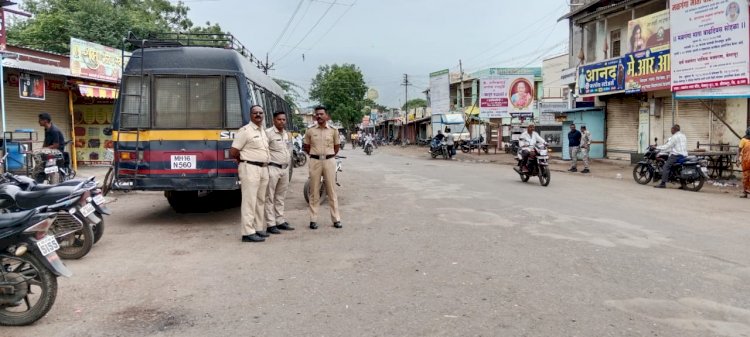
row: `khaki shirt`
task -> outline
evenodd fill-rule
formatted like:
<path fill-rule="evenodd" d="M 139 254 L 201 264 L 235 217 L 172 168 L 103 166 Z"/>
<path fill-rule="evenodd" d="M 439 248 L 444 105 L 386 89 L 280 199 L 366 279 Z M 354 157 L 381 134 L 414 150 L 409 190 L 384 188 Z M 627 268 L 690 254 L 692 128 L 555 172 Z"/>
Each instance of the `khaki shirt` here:
<path fill-rule="evenodd" d="M 268 138 L 264 129 L 251 122 L 239 129 L 236 135 L 231 147 L 240 150 L 240 159 L 246 161 L 252 161 L 265 163 L 269 163 L 269 149 Z"/>
<path fill-rule="evenodd" d="M 310 155 L 334 155 L 334 145 L 340 145 L 339 134 L 337 130 L 327 125 L 322 128 L 317 125 L 314 128 L 307 129 L 304 140 L 304 144 L 310 145 Z"/>
<path fill-rule="evenodd" d="M 270 162 L 280 164 L 288 164 L 291 157 L 289 133 L 285 130 L 279 132 L 275 126 L 265 130 L 269 141 L 270 158 Z"/>

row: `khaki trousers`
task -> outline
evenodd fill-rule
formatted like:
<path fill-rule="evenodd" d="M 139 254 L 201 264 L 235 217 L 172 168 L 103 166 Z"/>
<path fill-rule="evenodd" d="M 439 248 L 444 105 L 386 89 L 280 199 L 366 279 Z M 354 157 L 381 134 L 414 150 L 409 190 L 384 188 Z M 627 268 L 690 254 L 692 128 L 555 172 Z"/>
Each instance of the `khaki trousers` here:
<path fill-rule="evenodd" d="M 284 169 L 273 166 L 269 166 L 269 180 L 266 198 L 265 201 L 265 215 L 267 227 L 275 226 L 286 222 L 284 215 L 285 199 L 289 183 L 289 169 Z"/>
<path fill-rule="evenodd" d="M 242 226 L 241 231 L 243 236 L 251 235 L 259 231 L 265 231 L 264 209 L 267 190 L 269 180 L 268 167 L 261 167 L 245 163 L 240 163 L 238 168 L 241 185 L 242 198 L 241 211 L 241 218 Z"/>
<path fill-rule="evenodd" d="M 337 195 L 335 190 L 336 168 L 335 159 L 317 160 L 311 158 L 308 162 L 309 167 L 310 187 L 311 193 L 309 206 L 310 214 L 310 222 L 317 222 L 318 211 L 320 199 L 321 175 L 324 179 L 324 183 L 328 199 L 332 221 L 336 222 L 340 221 L 340 217 L 338 207 Z"/>

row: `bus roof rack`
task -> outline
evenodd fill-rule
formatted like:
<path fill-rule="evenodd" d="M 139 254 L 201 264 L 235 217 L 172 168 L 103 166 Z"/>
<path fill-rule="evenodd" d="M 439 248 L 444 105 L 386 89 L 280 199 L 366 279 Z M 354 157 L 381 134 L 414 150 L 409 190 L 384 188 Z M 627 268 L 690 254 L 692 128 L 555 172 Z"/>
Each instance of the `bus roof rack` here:
<path fill-rule="evenodd" d="M 233 49 L 259 67 L 259 68 L 267 71 L 270 67 L 255 56 L 230 33 L 195 33 L 189 32 L 149 33 L 145 38 L 141 38 L 131 31 L 123 42 L 141 49 L 149 48 L 172 47 L 208 47 L 228 49 Z"/>

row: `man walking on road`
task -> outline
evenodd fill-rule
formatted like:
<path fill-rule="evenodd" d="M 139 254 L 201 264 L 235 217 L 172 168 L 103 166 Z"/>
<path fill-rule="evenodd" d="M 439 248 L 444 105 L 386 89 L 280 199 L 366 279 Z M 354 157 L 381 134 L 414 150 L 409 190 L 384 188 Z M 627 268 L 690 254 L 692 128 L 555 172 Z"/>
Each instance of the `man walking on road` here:
<path fill-rule="evenodd" d="M 587 128 L 584 124 L 581 128 L 582 138 L 581 137 L 580 151 L 582 154 L 582 159 L 584 163 L 584 170 L 580 173 L 590 173 L 589 166 L 589 156 L 591 141 L 591 134 L 587 130 Z"/>
<path fill-rule="evenodd" d="M 680 132 L 680 126 L 676 123 L 671 129 L 672 135 L 665 144 L 656 148 L 663 151 L 669 151 L 669 157 L 662 167 L 660 184 L 653 187 L 657 188 L 666 188 L 666 183 L 668 180 L 671 173 L 671 168 L 675 163 L 688 155 L 687 146 L 687 140 L 685 135 Z"/>
<path fill-rule="evenodd" d="M 264 111 L 259 105 L 254 105 L 251 109 L 251 122 L 239 129 L 230 149 L 230 156 L 238 161 L 238 172 L 240 180 L 242 196 L 241 213 L 242 229 L 242 242 L 263 242 L 268 235 L 264 230 L 265 225 L 264 210 L 266 196 L 269 178 L 268 173 L 269 151 L 269 145 L 266 133 L 262 126 Z"/>
<path fill-rule="evenodd" d="M 445 132 L 445 139 L 448 151 L 451 159 L 453 159 L 456 152 L 454 147 L 455 143 L 454 136 L 451 132 L 451 128 L 446 128 Z"/>
<path fill-rule="evenodd" d="M 570 124 L 570 131 L 568 134 L 569 155 L 570 155 L 572 161 L 572 165 L 568 171 L 571 172 L 577 172 L 577 168 L 578 154 L 580 149 L 582 134 L 576 128 L 575 124 Z"/>
<path fill-rule="evenodd" d="M 327 125 L 329 117 L 325 108 L 321 106 L 315 108 L 314 116 L 317 120 L 318 124 L 317 126 L 307 130 L 304 141 L 304 151 L 310 155 L 309 170 L 310 187 L 311 192 L 309 205 L 310 215 L 310 229 L 318 229 L 317 220 L 321 183 L 320 178 L 323 176 L 328 198 L 331 216 L 335 228 L 342 228 L 338 207 L 338 203 L 335 188 L 336 163 L 334 158 L 340 148 L 340 142 L 337 130 Z"/>
<path fill-rule="evenodd" d="M 269 178 L 268 189 L 265 204 L 265 213 L 267 228 L 267 232 L 271 234 L 281 234 L 281 230 L 294 230 L 294 228 L 288 224 L 284 216 L 285 202 L 285 198 L 289 184 L 289 169 L 291 154 L 289 133 L 285 130 L 286 120 L 286 114 L 282 111 L 275 112 L 273 118 L 274 126 L 265 130 L 269 141 L 269 148 L 270 158 L 268 170 L 269 172 Z"/>

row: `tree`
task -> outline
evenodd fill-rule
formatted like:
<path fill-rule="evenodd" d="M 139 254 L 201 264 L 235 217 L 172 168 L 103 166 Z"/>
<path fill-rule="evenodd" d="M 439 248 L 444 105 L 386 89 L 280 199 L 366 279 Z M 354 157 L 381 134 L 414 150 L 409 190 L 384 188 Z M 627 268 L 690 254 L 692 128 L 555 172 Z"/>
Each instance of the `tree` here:
<path fill-rule="evenodd" d="M 352 130 L 355 125 L 361 122 L 363 114 L 362 109 L 364 106 L 364 97 L 367 90 L 361 71 L 355 64 L 344 64 L 342 65 L 334 64 L 319 67 L 319 72 L 313 80 L 310 91 L 310 98 L 319 102 L 326 107 L 332 119 L 340 121 L 346 129 Z"/>
<path fill-rule="evenodd" d="M 365 98 L 363 102 L 364 106 L 368 113 L 370 109 L 374 109 L 378 111 L 379 112 L 383 112 L 389 110 L 389 108 L 385 106 L 381 105 L 374 101 L 368 98 Z"/>
<path fill-rule="evenodd" d="M 411 109 L 423 107 L 427 107 L 427 102 L 425 99 L 419 98 L 414 98 L 416 99 L 411 99 L 406 102 L 402 107 L 402 110 L 407 111 L 411 110 Z"/>
<path fill-rule="evenodd" d="M 32 18 L 13 21 L 8 28 L 9 43 L 65 54 L 69 53 L 70 36 L 112 47 L 120 48 L 124 38 L 130 30 L 142 37 L 153 32 L 165 32 L 222 33 L 220 26 L 209 22 L 204 26 L 195 26 L 187 16 L 190 9 L 181 2 L 174 4 L 167 0 L 26 0 L 21 4 L 24 10 L 34 15 Z"/>
<path fill-rule="evenodd" d="M 300 115 L 296 113 L 299 107 L 297 102 L 301 99 L 301 95 L 298 90 L 303 90 L 303 88 L 295 83 L 285 80 L 277 78 L 272 79 L 284 90 L 285 94 L 284 100 L 292 107 L 291 122 L 292 128 L 293 130 L 304 131 L 306 127 L 303 119 Z"/>

